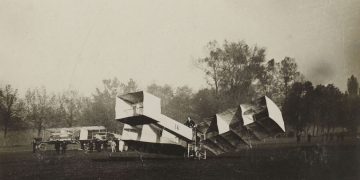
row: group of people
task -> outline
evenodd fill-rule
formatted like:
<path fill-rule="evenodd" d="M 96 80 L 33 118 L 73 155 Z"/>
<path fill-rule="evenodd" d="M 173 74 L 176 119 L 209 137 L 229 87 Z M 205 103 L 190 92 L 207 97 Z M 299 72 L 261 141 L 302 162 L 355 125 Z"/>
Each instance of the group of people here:
<path fill-rule="evenodd" d="M 38 138 L 33 138 L 32 145 L 33 153 L 34 153 L 39 149 L 40 143 L 41 139 L 40 141 Z"/>
<path fill-rule="evenodd" d="M 122 141 L 110 140 L 106 143 L 98 141 L 91 141 L 88 143 L 82 142 L 80 143 L 81 147 L 81 149 L 85 149 L 85 145 L 86 145 L 88 150 L 91 151 L 96 150 L 99 152 L 103 149 L 107 149 L 107 147 L 109 144 L 111 148 L 111 152 L 117 152 L 117 147 L 121 146 L 120 147 L 119 150 L 121 149 L 122 151 L 124 144 Z M 65 154 L 66 152 L 68 143 L 63 141 L 57 141 L 53 142 L 55 150 L 57 154 Z M 37 152 L 41 143 L 37 138 L 34 138 L 32 142 L 32 145 L 33 153 Z"/>
<path fill-rule="evenodd" d="M 95 150 L 99 152 L 101 152 L 102 149 L 105 149 L 106 150 L 108 146 L 104 141 L 97 140 L 95 139 L 96 140 L 84 141 L 80 141 L 81 149 L 83 150 L 87 149 L 86 150 L 92 151 L 91 152 Z"/>
<path fill-rule="evenodd" d="M 107 149 L 109 145 L 111 148 L 111 152 L 117 152 L 116 148 L 122 145 L 120 141 L 114 139 L 110 139 L 112 140 L 106 141 L 92 140 L 88 142 L 81 142 L 81 149 L 85 150 L 85 149 L 89 150 L 91 152 L 95 150 L 99 152 L 104 149 L 104 150 L 108 150 Z M 121 147 L 118 149 L 122 149 Z M 85 147 L 86 145 L 86 148 Z"/>
<path fill-rule="evenodd" d="M 91 151 L 96 150 L 100 152 L 102 148 L 103 149 L 107 149 L 108 144 L 111 148 L 111 152 L 117 152 L 117 146 L 120 152 L 124 149 L 124 142 L 113 139 L 108 141 L 108 143 L 104 143 L 100 141 L 94 140 L 92 140 L 88 143 L 82 142 L 80 143 L 81 147 L 81 149 L 85 149 L 85 145 L 88 145 L 88 150 Z M 61 154 L 59 153 L 65 154 L 67 149 L 67 142 L 61 141 L 55 141 L 54 144 L 55 149 L 57 154 Z M 197 126 L 193 120 L 189 117 L 188 117 L 186 122 L 185 123 L 186 126 L 193 129 L 193 134 L 196 134 L 196 126 Z M 38 139 L 34 138 L 32 142 L 33 152 L 34 154 L 38 148 L 40 144 Z"/>
<path fill-rule="evenodd" d="M 96 139 L 97 140 L 94 140 L 90 141 L 89 146 L 89 150 L 91 151 L 95 150 L 99 152 L 101 152 L 102 149 L 107 149 L 107 144 L 101 141 Z"/>
<path fill-rule="evenodd" d="M 55 145 L 54 143 L 55 149 L 57 154 L 60 154 L 60 152 L 63 154 L 65 154 L 67 149 L 67 143 L 63 141 L 55 141 Z"/>
<path fill-rule="evenodd" d="M 110 140 L 109 143 L 111 147 L 111 152 L 116 152 L 116 148 L 117 144 L 115 141 L 116 140 Z"/>

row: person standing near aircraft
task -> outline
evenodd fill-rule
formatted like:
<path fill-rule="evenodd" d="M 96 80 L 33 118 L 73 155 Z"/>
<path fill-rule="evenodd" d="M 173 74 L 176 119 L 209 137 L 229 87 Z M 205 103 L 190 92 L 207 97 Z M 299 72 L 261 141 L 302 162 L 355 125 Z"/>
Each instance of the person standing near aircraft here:
<path fill-rule="evenodd" d="M 186 123 L 185 121 L 185 125 L 189 127 L 189 128 L 193 128 L 195 126 L 195 122 L 190 118 L 192 117 L 188 117 Z"/>
<path fill-rule="evenodd" d="M 61 146 L 62 154 L 65 154 L 66 152 L 67 146 L 66 142 L 61 142 Z"/>
<path fill-rule="evenodd" d="M 90 140 L 89 145 L 89 151 L 92 152 L 94 147 L 93 146 L 93 140 Z"/>
<path fill-rule="evenodd" d="M 55 141 L 55 149 L 57 154 L 61 153 L 60 152 L 60 143 L 57 139 L 57 141 Z"/>
<path fill-rule="evenodd" d="M 97 151 L 100 152 L 101 152 L 101 143 L 97 138 L 95 141 L 95 146 Z"/>
<path fill-rule="evenodd" d="M 110 143 L 112 152 L 116 152 L 116 144 L 114 140 L 111 140 Z"/>
<path fill-rule="evenodd" d="M 37 146 L 37 142 L 36 138 L 33 138 L 32 144 L 33 152 L 34 154 L 36 152 Z"/>

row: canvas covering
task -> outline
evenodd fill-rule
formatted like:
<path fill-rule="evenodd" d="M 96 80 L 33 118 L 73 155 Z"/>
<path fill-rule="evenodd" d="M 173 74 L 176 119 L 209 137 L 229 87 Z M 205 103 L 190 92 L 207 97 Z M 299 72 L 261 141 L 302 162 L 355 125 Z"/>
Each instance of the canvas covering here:
<path fill-rule="evenodd" d="M 285 132 L 285 128 L 284 123 L 280 109 L 276 105 L 270 98 L 265 96 L 258 99 L 254 102 L 250 104 L 242 104 L 235 108 L 229 109 L 210 118 L 199 124 L 199 130 L 206 134 L 207 139 L 203 142 L 207 149 L 215 154 L 219 154 L 227 152 L 235 151 L 239 145 L 249 145 L 253 142 Z"/>

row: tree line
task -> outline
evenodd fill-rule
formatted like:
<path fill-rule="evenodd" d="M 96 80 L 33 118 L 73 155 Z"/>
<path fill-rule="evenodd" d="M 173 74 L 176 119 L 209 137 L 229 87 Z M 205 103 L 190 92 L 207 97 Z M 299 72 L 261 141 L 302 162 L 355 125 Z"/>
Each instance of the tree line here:
<path fill-rule="evenodd" d="M 356 77 L 352 76 L 347 80 L 348 90 L 344 93 L 332 84 L 324 85 L 316 85 L 315 88 L 310 81 L 302 82 L 297 82 L 292 85 L 284 101 L 282 110 L 287 123 L 293 127 L 296 132 L 304 131 L 311 135 L 340 133 L 345 131 L 350 132 L 356 132 L 360 124 L 360 100 L 358 82 Z"/>
<path fill-rule="evenodd" d="M 62 127 L 67 127 L 93 125 L 104 125 L 110 130 L 114 131 L 118 129 L 118 124 L 114 122 L 115 112 L 114 113 L 115 101 L 115 95 L 135 91 L 137 90 L 137 85 L 131 78 L 127 84 L 121 83 L 115 78 L 113 80 L 109 79 L 103 80 L 103 88 L 97 88 L 93 94 L 89 97 L 83 96 L 76 90 L 71 89 L 57 94 L 48 92 L 44 87 L 32 89 L 28 89 L 23 97 L 19 97 L 18 90 L 9 85 L 0 88 L 0 118 L 4 137 L 6 137 L 9 130 L 14 130 L 31 128 L 36 130 L 39 137 L 45 128 Z"/>
<path fill-rule="evenodd" d="M 261 96 L 265 95 L 271 98 L 281 107 L 287 128 L 296 131 L 310 131 L 314 134 L 321 132 L 331 132 L 337 127 L 353 130 L 359 125 L 360 109 L 359 85 L 356 77 L 352 76 L 348 79 L 348 90 L 344 93 L 332 84 L 314 86 L 310 81 L 306 81 L 304 77 L 298 70 L 297 64 L 294 58 L 286 57 L 280 60 L 266 59 L 266 48 L 257 46 L 249 46 L 245 41 L 233 42 L 225 41 L 221 44 L 216 41 L 211 41 L 206 46 L 207 51 L 206 56 L 197 59 L 197 66 L 204 71 L 204 77 L 209 86 L 195 92 L 188 85 L 174 88 L 168 85 L 149 84 L 145 90 L 161 98 L 162 113 L 183 123 L 188 115 L 192 117 L 196 122 L 229 108 L 235 107 L 241 103 L 247 103 Z M 10 85 L 0 86 L 0 121 L 4 137 L 6 137 L 9 130 L 22 129 L 27 129 L 31 128 L 37 130 L 39 137 L 44 128 L 96 125 L 103 125 L 111 131 L 120 131 L 122 124 L 114 121 L 115 115 L 115 97 L 120 94 L 131 92 L 139 90 L 137 83 L 131 79 L 125 83 L 120 82 L 116 77 L 111 79 L 103 79 L 103 88 L 96 88 L 94 93 L 90 96 L 82 96 L 77 90 L 71 89 L 57 94 L 47 92 L 45 87 L 26 90 L 25 97 L 20 97 L 17 90 Z"/>

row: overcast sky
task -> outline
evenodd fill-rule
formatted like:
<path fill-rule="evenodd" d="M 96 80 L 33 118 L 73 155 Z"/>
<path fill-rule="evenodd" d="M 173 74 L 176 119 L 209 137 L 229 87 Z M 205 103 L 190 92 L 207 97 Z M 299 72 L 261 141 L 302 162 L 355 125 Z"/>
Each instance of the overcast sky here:
<path fill-rule="evenodd" d="M 360 1 L 304 0 L 272 0 L 256 1 L 232 0 L 212 1 L 180 0 L 175 2 L 170 0 L 156 1 L 82 0 L 0 0 L 0 86 L 9 83 L 23 92 L 28 88 L 44 86 L 51 91 L 58 92 L 72 87 L 87 95 L 95 91 L 95 87 L 101 87 L 101 79 L 116 77 L 125 82 L 131 77 L 143 87 L 152 83 L 167 84 L 174 86 L 188 85 L 196 90 L 207 86 L 203 73 L 193 65 L 194 60 L 205 55 L 205 46 L 208 41 L 215 40 L 220 42 L 245 40 L 250 45 L 256 44 L 267 48 L 267 59 L 274 58 L 278 61 L 287 56 L 294 57 L 298 63 L 300 71 L 310 80 L 316 83 L 334 83 L 343 90 L 346 88 L 346 80 L 352 73 L 360 77 Z"/>

